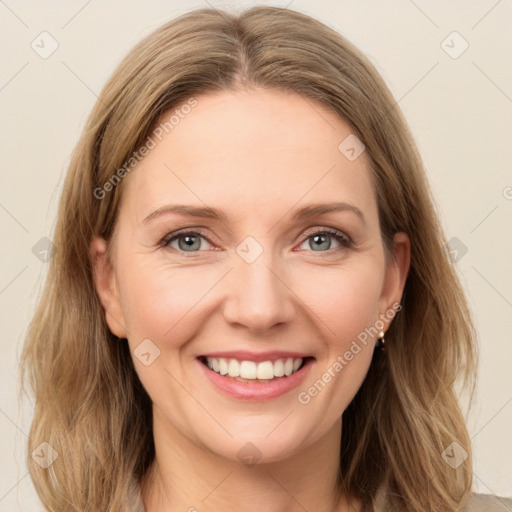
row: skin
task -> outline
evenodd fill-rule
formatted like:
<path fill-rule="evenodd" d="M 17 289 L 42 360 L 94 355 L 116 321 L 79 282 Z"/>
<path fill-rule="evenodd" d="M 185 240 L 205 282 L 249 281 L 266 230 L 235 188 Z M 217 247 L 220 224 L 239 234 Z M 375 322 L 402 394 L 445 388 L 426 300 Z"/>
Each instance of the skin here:
<path fill-rule="evenodd" d="M 122 183 L 122 199 L 109 262 L 104 239 L 95 238 L 91 245 L 96 285 L 111 332 L 128 340 L 138 376 L 152 400 L 156 459 L 143 490 L 146 511 L 245 511 L 359 510 L 360 504 L 343 495 L 336 501 L 342 414 L 362 384 L 369 367 L 376 338 L 372 339 L 306 406 L 298 402 L 298 392 L 306 390 L 349 348 L 356 337 L 401 299 L 410 261 L 410 242 L 404 233 L 395 234 L 392 253 L 387 264 L 378 221 L 378 211 L 366 152 L 351 162 L 337 148 L 351 132 L 349 126 L 321 104 L 294 93 L 254 89 L 197 96 L 198 104 L 139 164 Z M 315 358 L 306 382 L 288 394 L 265 402 L 247 402 L 223 395 L 198 369 L 198 355 L 230 349 L 301 351 Z M 177 203 L 219 208 L 227 215 L 225 221 L 168 213 L 143 222 L 148 215 L 164 205 Z M 295 210 L 306 205 L 341 201 L 354 205 L 363 213 L 364 221 L 352 211 L 332 212 L 300 220 L 290 218 Z M 183 228 L 200 229 L 210 238 L 195 241 L 195 253 L 187 252 L 183 238 L 164 248 L 159 243 L 165 236 Z M 247 263 L 235 250 L 248 235 L 254 238 L 264 251 L 253 263 Z M 132 353 L 144 339 L 151 339 L 161 354 L 147 367 Z M 311 234 L 332 227 L 350 237 L 353 245 L 346 247 L 330 234 L 318 250 Z M 262 453 L 258 464 L 246 467 L 236 454 L 249 441 Z"/>

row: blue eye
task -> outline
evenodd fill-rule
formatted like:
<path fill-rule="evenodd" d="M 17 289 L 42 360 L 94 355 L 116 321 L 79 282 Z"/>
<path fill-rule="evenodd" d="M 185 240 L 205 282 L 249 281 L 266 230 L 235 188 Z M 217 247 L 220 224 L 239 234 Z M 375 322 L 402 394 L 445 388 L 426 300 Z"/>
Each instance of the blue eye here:
<path fill-rule="evenodd" d="M 205 239 L 207 243 L 210 243 L 206 237 L 206 236 L 198 232 L 192 231 L 186 232 L 181 232 L 174 234 L 169 237 L 164 239 L 160 244 L 164 247 L 171 246 L 172 241 L 178 240 L 178 247 L 172 247 L 181 251 L 186 252 L 200 252 L 199 249 L 203 245 L 201 241 Z"/>
<path fill-rule="evenodd" d="M 313 252 L 327 252 L 331 250 L 336 251 L 340 250 L 340 247 L 332 249 L 331 246 L 334 237 L 339 245 L 340 243 L 342 247 L 349 248 L 352 243 L 350 239 L 340 231 L 329 228 L 324 228 L 311 234 L 303 241 L 301 245 L 310 241 L 309 246 Z"/>

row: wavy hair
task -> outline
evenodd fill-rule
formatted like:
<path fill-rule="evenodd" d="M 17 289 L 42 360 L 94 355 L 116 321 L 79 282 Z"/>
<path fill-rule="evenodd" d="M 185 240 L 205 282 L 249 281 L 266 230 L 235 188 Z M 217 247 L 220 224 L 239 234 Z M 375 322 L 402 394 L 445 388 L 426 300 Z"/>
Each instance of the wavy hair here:
<path fill-rule="evenodd" d="M 93 280 L 93 267 L 88 246 L 95 235 L 111 241 L 124 181 L 115 182 L 105 194 L 105 185 L 144 142 L 155 122 L 166 112 L 187 102 L 194 95 L 253 87 L 295 92 L 324 104 L 349 125 L 366 147 L 377 200 L 382 238 L 388 253 L 394 232 L 407 232 L 411 241 L 411 264 L 402 300 L 403 310 L 396 316 L 386 335 L 386 352 L 376 351 L 365 381 L 343 415 L 339 489 L 361 499 L 365 510 L 373 510 L 377 489 L 384 486 L 387 509 L 421 512 L 458 511 L 471 490 L 472 472 L 470 441 L 458 398 L 459 382 L 473 393 L 476 362 L 476 334 L 461 284 L 444 246 L 446 242 L 419 153 L 403 115 L 385 83 L 367 57 L 339 33 L 307 15 L 284 8 L 257 6 L 237 14 L 207 8 L 191 11 L 157 29 L 137 45 L 118 66 L 100 94 L 72 156 L 60 200 L 54 236 L 55 248 L 43 289 L 23 347 L 20 380 L 25 391 L 27 378 L 36 400 L 27 453 L 47 441 L 60 456 L 46 470 L 27 457 L 30 474 L 41 501 L 49 511 L 124 510 L 132 479 L 142 482 L 155 456 L 152 432 L 151 401 L 136 374 L 126 340 L 119 340 L 109 331 Z M 470 454 L 456 470 L 444 461 L 441 453 L 455 440 Z"/>

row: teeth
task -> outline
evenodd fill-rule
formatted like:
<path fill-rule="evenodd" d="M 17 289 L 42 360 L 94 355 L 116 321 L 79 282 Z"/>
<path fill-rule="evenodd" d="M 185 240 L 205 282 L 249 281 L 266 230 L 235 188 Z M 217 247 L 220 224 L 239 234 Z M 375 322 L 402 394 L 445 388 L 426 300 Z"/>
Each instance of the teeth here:
<path fill-rule="evenodd" d="M 257 374 L 257 366 L 255 362 L 249 361 L 242 361 L 240 364 L 240 377 L 248 379 L 255 379 Z"/>
<path fill-rule="evenodd" d="M 273 379 L 274 377 L 274 366 L 272 362 L 270 361 L 266 361 L 259 364 L 258 363 L 256 377 L 263 380 L 266 379 Z"/>
<path fill-rule="evenodd" d="M 220 358 L 222 359 L 219 359 L 219 373 L 222 375 L 226 375 L 228 372 L 228 363 L 224 358 Z"/>
<path fill-rule="evenodd" d="M 280 377 L 284 376 L 284 363 L 282 359 L 275 361 L 273 366 L 274 368 L 274 374 L 276 377 Z"/>
<path fill-rule="evenodd" d="M 244 379 L 255 380 L 270 380 L 276 377 L 288 376 L 297 371 L 303 363 L 303 358 L 293 358 L 279 359 L 275 361 L 266 361 L 258 363 L 246 360 L 240 361 L 233 359 L 207 357 L 206 361 L 208 368 L 222 375 L 227 375 L 230 377 L 240 377 Z"/>
<path fill-rule="evenodd" d="M 240 374 L 240 364 L 237 360 L 233 359 L 230 359 L 228 365 L 228 375 L 231 377 L 238 377 Z"/>
<path fill-rule="evenodd" d="M 288 358 L 285 363 L 284 366 L 284 371 L 286 376 L 288 376 L 292 374 L 293 370 L 293 360 L 292 358 Z"/>

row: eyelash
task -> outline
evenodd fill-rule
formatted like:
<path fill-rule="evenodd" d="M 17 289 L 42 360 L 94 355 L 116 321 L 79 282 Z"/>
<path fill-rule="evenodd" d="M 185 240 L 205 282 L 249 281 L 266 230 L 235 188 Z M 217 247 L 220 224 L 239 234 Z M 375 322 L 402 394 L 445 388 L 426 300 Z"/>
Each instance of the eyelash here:
<path fill-rule="evenodd" d="M 310 251 L 313 252 L 326 253 L 331 254 L 340 252 L 345 249 L 351 248 L 353 244 L 352 240 L 346 235 L 340 231 L 333 228 L 328 228 L 324 227 L 307 234 L 303 239 L 299 245 L 302 245 L 306 240 L 315 235 L 320 234 L 325 234 L 332 235 L 344 247 L 333 249 L 329 249 L 325 251 Z M 187 235 L 200 236 L 207 240 L 210 244 L 214 245 L 207 235 L 207 234 L 201 231 L 189 230 L 182 230 L 170 234 L 162 239 L 159 245 L 164 248 L 170 245 L 171 242 L 183 236 Z M 179 252 L 184 254 L 188 257 L 194 257 L 194 255 L 204 251 L 193 251 L 189 252 L 176 249 Z"/>

